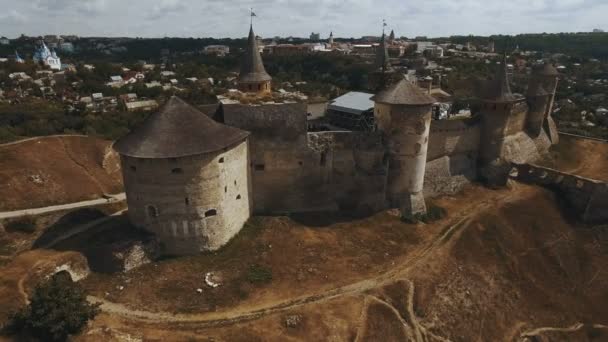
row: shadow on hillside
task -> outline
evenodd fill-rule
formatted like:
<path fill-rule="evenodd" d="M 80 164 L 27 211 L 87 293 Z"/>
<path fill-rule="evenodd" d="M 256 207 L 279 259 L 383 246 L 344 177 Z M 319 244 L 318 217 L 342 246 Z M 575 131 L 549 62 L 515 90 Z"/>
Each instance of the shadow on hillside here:
<path fill-rule="evenodd" d="M 51 247 L 49 245 L 62 236 L 68 234 L 79 226 L 107 217 L 108 216 L 98 209 L 92 208 L 84 208 L 69 212 L 58 220 L 44 231 L 42 235 L 34 242 L 32 249 Z"/>
<path fill-rule="evenodd" d="M 110 217 L 94 209 L 82 209 L 67 214 L 50 227 L 46 231 L 34 244 L 34 248 L 47 248 L 62 251 L 75 251 L 81 253 L 87 258 L 90 269 L 95 272 L 104 273 L 111 273 L 120 272 L 130 267 L 133 260 L 155 259 L 157 253 L 154 236 L 131 225 L 126 214 Z M 80 226 L 91 224 L 86 230 L 79 231 Z"/>

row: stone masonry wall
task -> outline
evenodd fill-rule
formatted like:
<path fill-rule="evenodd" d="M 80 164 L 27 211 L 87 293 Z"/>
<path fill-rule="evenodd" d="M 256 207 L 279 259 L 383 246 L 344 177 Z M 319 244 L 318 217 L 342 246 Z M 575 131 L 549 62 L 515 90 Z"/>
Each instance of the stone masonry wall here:
<path fill-rule="evenodd" d="M 165 254 L 190 254 L 206 250 L 216 250 L 225 244 L 239 231 L 250 216 L 250 182 L 248 172 L 248 145 L 246 141 L 217 153 L 170 159 L 141 159 L 122 156 L 121 160 L 129 210 L 129 215 L 133 224 L 154 233 L 161 244 L 161 252 Z"/>
<path fill-rule="evenodd" d="M 513 168 L 510 174 L 511 178 L 522 182 L 544 186 L 557 191 L 559 195 L 563 196 L 567 201 L 572 210 L 582 218 L 582 220 L 588 223 L 604 223 L 608 222 L 608 183 L 579 176 L 559 171 L 554 169 L 528 164 L 518 164 L 512 163 Z"/>

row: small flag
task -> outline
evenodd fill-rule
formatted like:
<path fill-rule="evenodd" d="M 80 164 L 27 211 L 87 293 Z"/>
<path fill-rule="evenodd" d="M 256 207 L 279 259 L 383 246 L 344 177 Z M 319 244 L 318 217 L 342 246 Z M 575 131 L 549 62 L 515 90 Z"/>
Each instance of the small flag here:
<path fill-rule="evenodd" d="M 257 17 L 257 16 L 253 11 L 253 9 L 251 9 L 251 17 Z"/>

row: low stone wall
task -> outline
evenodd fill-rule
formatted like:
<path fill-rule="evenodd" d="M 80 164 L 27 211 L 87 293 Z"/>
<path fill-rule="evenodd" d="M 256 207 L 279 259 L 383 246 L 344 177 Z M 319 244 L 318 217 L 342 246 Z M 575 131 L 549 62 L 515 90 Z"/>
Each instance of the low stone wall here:
<path fill-rule="evenodd" d="M 525 183 L 541 185 L 547 187 L 556 191 L 565 198 L 574 211 L 581 217 L 584 222 L 595 224 L 608 222 L 608 183 L 583 177 L 549 168 L 528 164 L 518 164 L 512 163 L 513 168 L 510 174 L 511 178 Z"/>

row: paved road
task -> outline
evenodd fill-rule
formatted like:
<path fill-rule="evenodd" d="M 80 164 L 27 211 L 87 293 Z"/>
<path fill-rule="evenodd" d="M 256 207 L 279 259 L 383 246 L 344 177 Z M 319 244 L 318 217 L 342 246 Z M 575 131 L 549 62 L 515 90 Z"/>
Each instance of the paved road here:
<path fill-rule="evenodd" d="M 110 195 L 109 194 L 107 198 L 103 198 L 72 203 L 38 208 L 19 210 L 16 211 L 0 212 L 0 219 L 12 218 L 33 215 L 38 215 L 46 213 L 70 209 L 74 209 L 93 206 L 112 203 L 122 201 L 126 199 L 125 193 L 119 193 L 121 194 Z"/>

